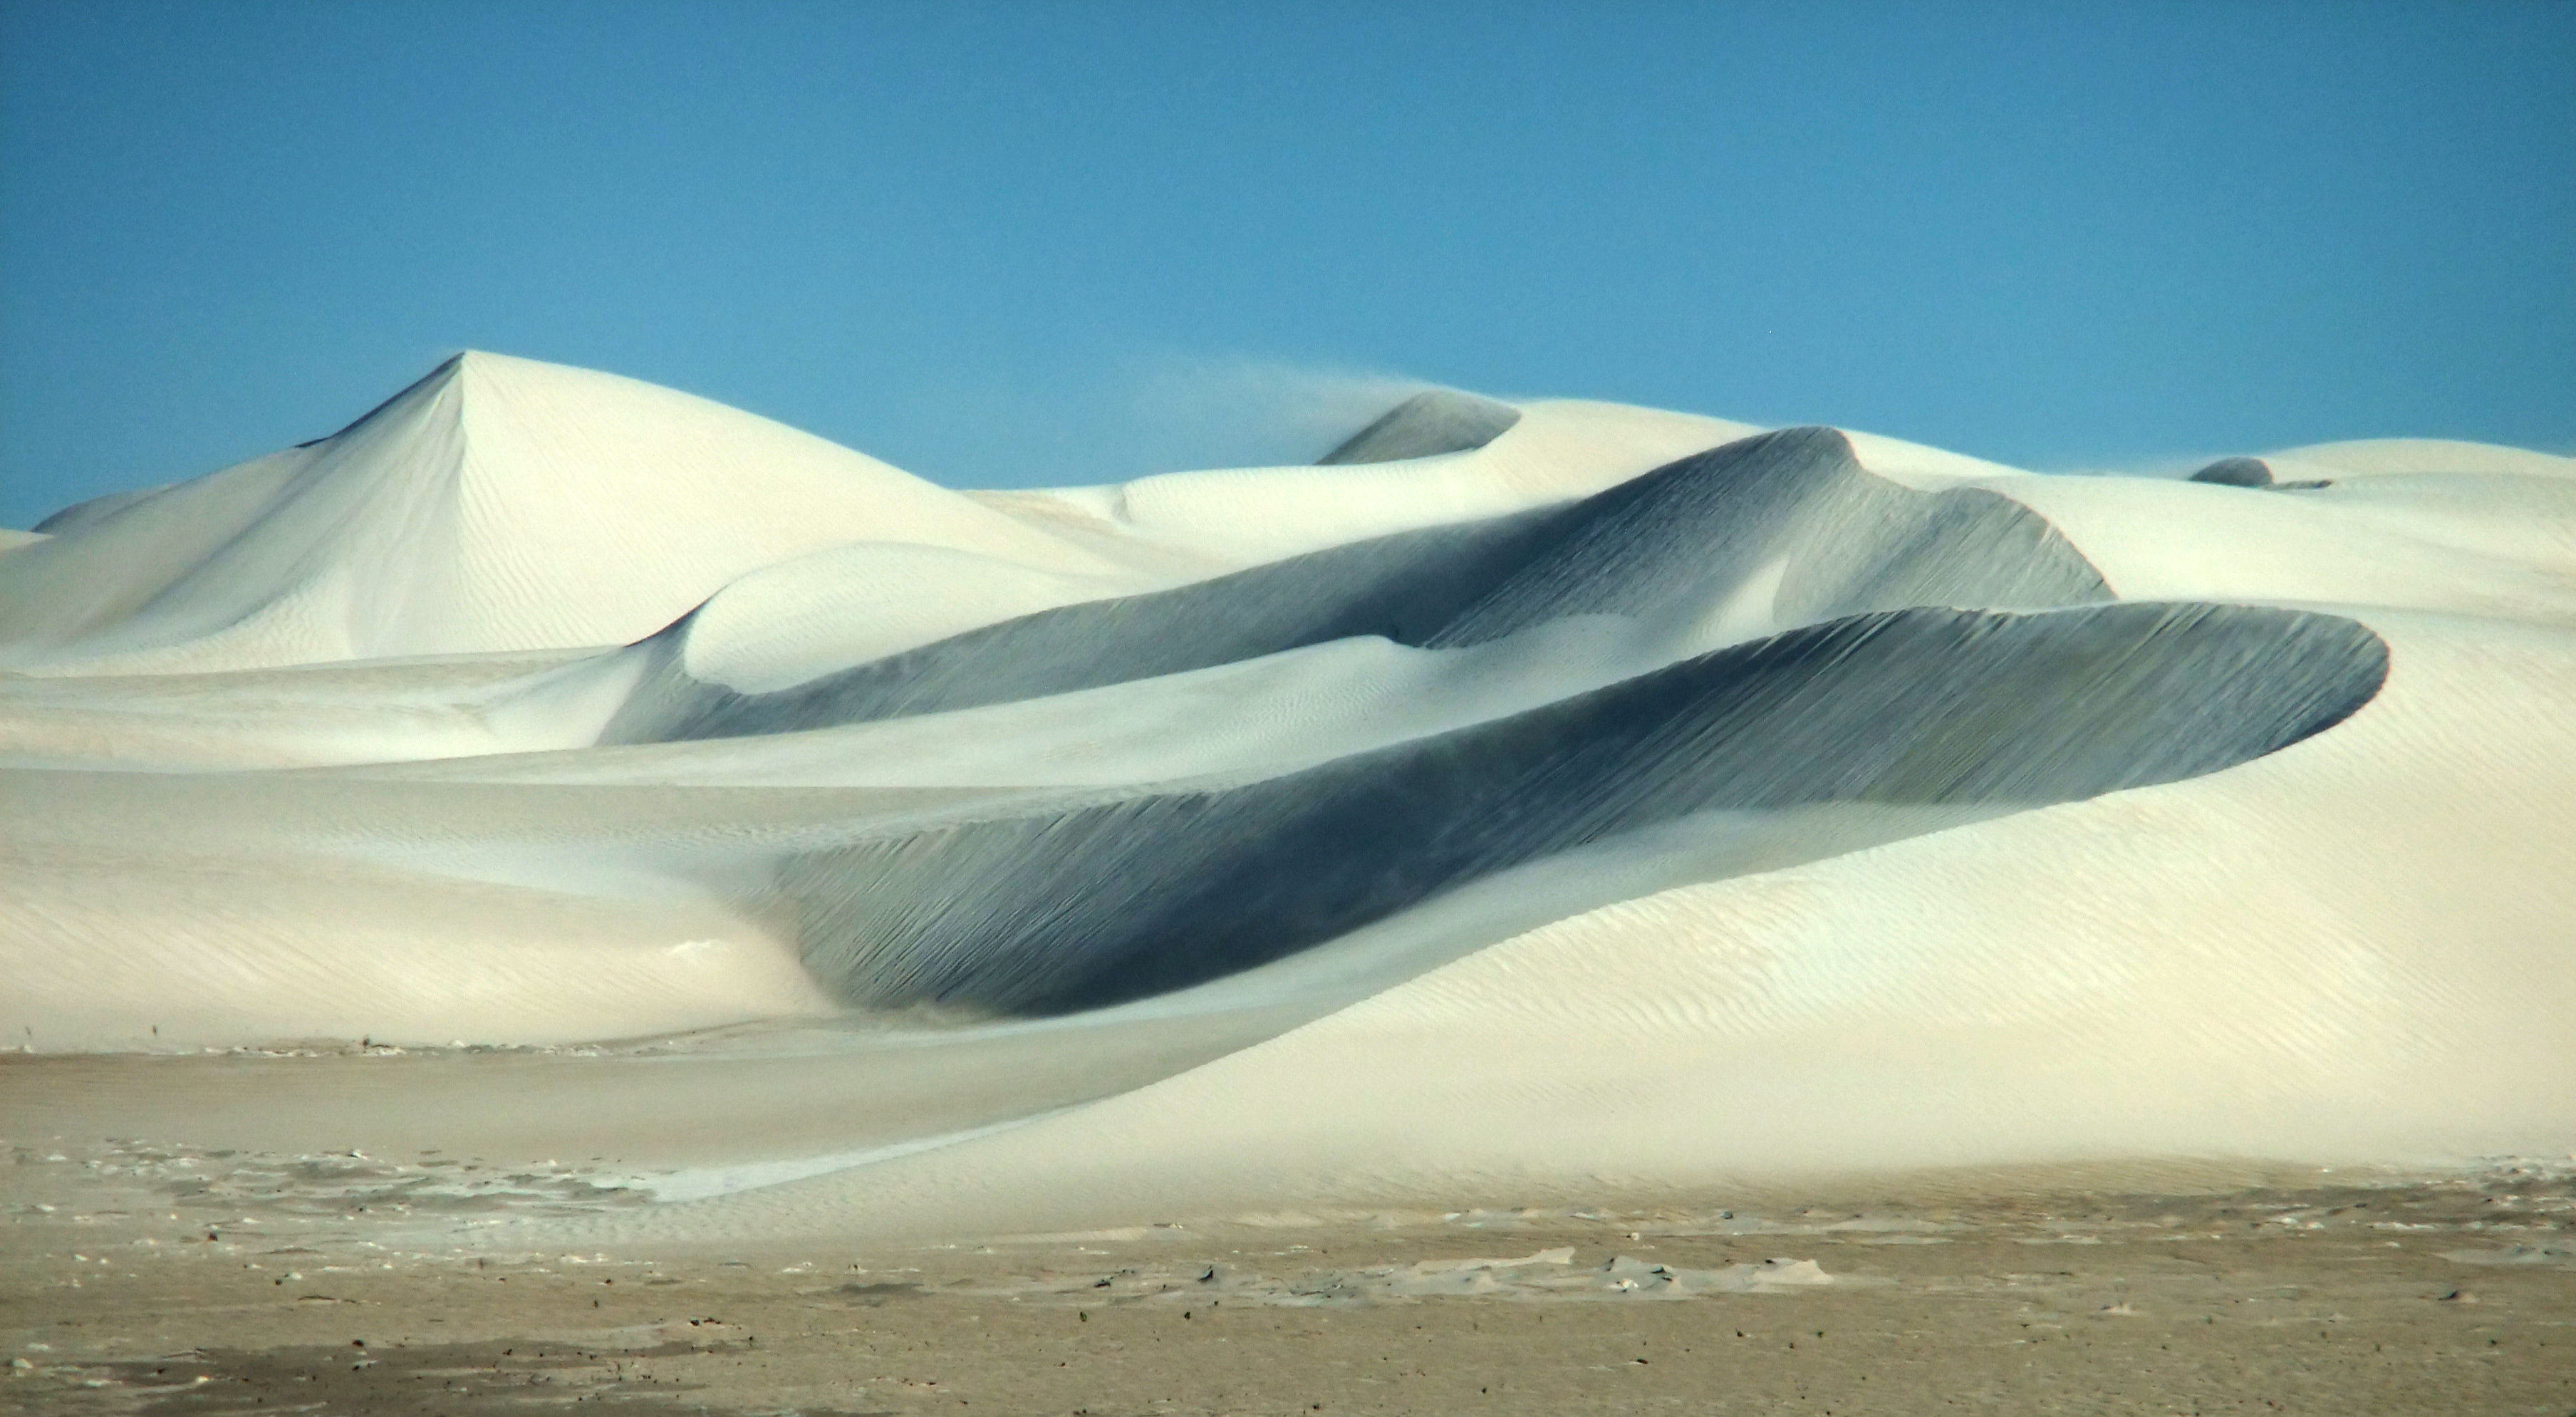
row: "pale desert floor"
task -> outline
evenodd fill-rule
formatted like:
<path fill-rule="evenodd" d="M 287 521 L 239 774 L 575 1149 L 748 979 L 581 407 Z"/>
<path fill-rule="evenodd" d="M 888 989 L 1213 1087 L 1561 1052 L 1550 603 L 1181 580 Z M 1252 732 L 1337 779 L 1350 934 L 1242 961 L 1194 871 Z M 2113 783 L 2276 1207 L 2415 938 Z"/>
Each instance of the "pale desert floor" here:
<path fill-rule="evenodd" d="M 14 1361 L 0 1403 L 31 1412 L 1317 1413 L 1825 1412 L 2576 1413 L 2576 1167 L 2521 1165 L 2434 1177 L 2169 1164 L 2084 1171 L 1947 1173 L 1757 1188 L 1616 1211 L 1577 1206 L 1203 1220 L 1076 1235 L 949 1241 L 652 1242 L 555 1250 L 605 1210 L 641 1220 L 644 1202 L 590 1185 L 583 1165 L 515 1169 L 453 1157 L 299 1157 L 19 1138 L 1 1175 L 0 1336 Z"/>

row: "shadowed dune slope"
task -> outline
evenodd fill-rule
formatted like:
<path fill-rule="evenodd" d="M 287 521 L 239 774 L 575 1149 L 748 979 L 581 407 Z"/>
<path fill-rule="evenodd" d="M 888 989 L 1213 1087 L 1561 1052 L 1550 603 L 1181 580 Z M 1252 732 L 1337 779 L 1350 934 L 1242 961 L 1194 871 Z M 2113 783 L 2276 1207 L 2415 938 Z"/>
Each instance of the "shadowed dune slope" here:
<path fill-rule="evenodd" d="M 937 1002 L 1041 1014 L 1103 1006 L 1202 982 L 1310 947 L 1484 875 L 1612 836 L 1709 810 L 1761 811 L 1834 801 L 1892 805 L 2047 804 L 2204 774 L 2268 753 L 2340 722 L 2375 694 L 2387 671 L 2386 647 L 2369 630 L 2342 618 L 2271 609 L 2131 604 L 2032 615 L 1919 609 L 1861 615 L 1712 654 L 1520 714 L 1229 790 L 1159 795 L 1081 811 L 976 823 L 811 853 L 787 864 L 779 888 L 798 905 L 807 964 L 854 1004 Z"/>
<path fill-rule="evenodd" d="M 1670 628 L 1677 641 L 1666 658 L 1833 617 L 1913 605 L 2038 608 L 2112 599 L 2095 570 L 2036 513 L 1984 489 L 1915 492 L 1863 471 L 1839 431 L 1804 427 L 1740 440 L 1558 508 L 1370 539 L 1170 590 L 1044 610 L 770 693 L 746 694 L 690 677 L 681 666 L 688 622 L 668 630 L 658 663 L 601 736 L 611 744 L 743 736 L 954 710 L 1176 673 L 1354 636 L 1377 635 L 1403 645 L 1443 648 L 1491 641 L 1552 620 L 1602 614 Z"/>
<path fill-rule="evenodd" d="M 1432 390 L 1410 397 L 1317 460 L 1322 466 L 1380 463 L 1475 449 L 1492 441 L 1520 421 L 1521 413 L 1509 405 L 1450 390 Z"/>
<path fill-rule="evenodd" d="M 2198 483 L 2250 488 L 2270 487 L 2275 481 L 2268 465 L 2260 458 L 2234 456 L 2216 460 L 2194 472 L 2188 480 Z"/>

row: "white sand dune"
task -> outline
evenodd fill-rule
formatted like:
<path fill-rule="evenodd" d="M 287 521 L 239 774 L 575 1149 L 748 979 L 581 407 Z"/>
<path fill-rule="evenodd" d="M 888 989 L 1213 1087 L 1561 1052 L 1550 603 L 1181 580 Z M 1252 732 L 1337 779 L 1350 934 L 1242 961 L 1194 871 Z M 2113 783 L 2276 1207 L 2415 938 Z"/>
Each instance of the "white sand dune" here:
<path fill-rule="evenodd" d="M 1692 1187 L 1760 1174 L 2180 1156 L 2403 1163 L 2576 1145 L 2576 485 L 2576 462 L 2518 450 L 2406 440 L 2301 448 L 2218 464 L 2200 479 L 2039 476 L 1870 434 L 1747 426 L 1618 406 L 1423 395 L 1308 467 L 1181 472 L 1108 488 L 957 494 L 752 416 L 612 377 L 475 353 L 451 362 L 335 437 L 172 487 L 83 503 L 0 549 L 0 1027 L 35 1051 L 226 1048 L 312 1037 L 542 1046 L 758 1024 L 650 1063 L 530 1064 L 506 1103 L 422 1063 L 438 1133 L 537 1152 L 562 1106 L 677 1195 L 754 1189 L 672 1213 L 704 1227 L 1068 1228 L 1186 1211 Z M 207 1075 L 126 1111 L 193 1143 L 327 1147 L 352 1116 Z M 75 1103 L 0 1083 L 12 1113 L 59 1120 Z"/>
<path fill-rule="evenodd" d="M 488 354 L 461 354 L 336 435 L 175 486 L 81 504 L 39 526 L 51 536 L 0 568 L 0 667 L 51 672 L 179 671 L 624 643 L 660 628 L 739 575 L 807 551 L 870 541 L 942 547 L 1060 572 L 1109 571 L 1101 560 L 867 457 L 753 416 L 632 380 Z"/>

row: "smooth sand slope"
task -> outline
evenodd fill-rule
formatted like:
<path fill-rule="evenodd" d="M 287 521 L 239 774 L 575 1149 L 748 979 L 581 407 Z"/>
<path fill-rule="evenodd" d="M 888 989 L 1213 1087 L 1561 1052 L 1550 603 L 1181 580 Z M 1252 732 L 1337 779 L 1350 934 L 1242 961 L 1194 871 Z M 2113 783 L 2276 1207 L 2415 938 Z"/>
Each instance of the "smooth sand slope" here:
<path fill-rule="evenodd" d="M 268 1049 L 297 1038 L 401 1045 L 407 1057 L 12 1066 L 0 1131 L 50 1134 L 108 1108 L 132 1137 L 283 1153 L 460 1146 L 493 1156 L 607 1155 L 666 1204 L 562 1223 L 710 1234 L 1080 1228 L 1177 1214 L 1689 1191 L 1727 1178 L 2176 1157 L 2431 1164 L 2576 1146 L 2576 495 L 2569 459 L 2441 441 L 2339 444 L 2224 460 L 2196 479 L 2042 477 L 1863 433 L 1747 426 L 1609 405 L 1419 395 L 1304 467 L 1167 474 L 1116 487 L 960 494 L 752 416 L 615 377 L 469 353 L 332 437 L 189 482 L 69 508 L 0 555 L 0 1028 L 38 1053 Z M 448 1050 L 587 1044 L 716 1029 L 686 1041 L 549 1054 Z"/>
<path fill-rule="evenodd" d="M 623 378 L 473 352 L 458 356 L 337 434 L 183 484 L 84 502 L 37 526 L 46 536 L 0 568 L 0 667 L 49 673 L 236 669 L 345 660 L 619 644 L 652 632 L 744 574 L 811 550 L 879 542 L 933 548 L 1059 573 L 1108 572 L 1101 560 L 860 454 L 722 406 Z"/>

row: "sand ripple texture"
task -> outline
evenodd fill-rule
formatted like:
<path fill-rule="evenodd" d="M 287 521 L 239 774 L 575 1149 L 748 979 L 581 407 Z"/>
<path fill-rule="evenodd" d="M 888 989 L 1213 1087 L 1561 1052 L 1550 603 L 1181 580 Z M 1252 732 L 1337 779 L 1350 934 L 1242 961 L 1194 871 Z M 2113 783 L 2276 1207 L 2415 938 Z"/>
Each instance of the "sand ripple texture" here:
<path fill-rule="evenodd" d="M 960 493 L 756 417 L 617 377 L 474 352 L 454 359 L 337 434 L 191 481 L 69 507 L 0 551 L 0 1019 L 0 1132 L 40 1156 L 68 1135 L 163 1171 L 233 1154 L 207 1194 L 360 1195 L 414 1210 L 623 1225 L 1073 1228 L 1209 1209 L 1646 1194 L 1763 1174 L 2216 1156 L 2396 1165 L 2566 1154 L 2576 1138 L 2576 516 L 2576 462 L 2508 448 L 2404 439 L 2230 457 L 2195 478 L 2035 475 L 1866 433 L 1425 390 L 1305 466 L 1170 473 L 1119 486 Z M 1361 1286 L 1552 1283 L 1540 1259 L 1352 1281 Z M 1580 1281 L 1685 1290 L 1796 1282 L 1773 1274 L 1589 1271 Z"/>

